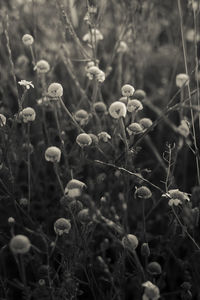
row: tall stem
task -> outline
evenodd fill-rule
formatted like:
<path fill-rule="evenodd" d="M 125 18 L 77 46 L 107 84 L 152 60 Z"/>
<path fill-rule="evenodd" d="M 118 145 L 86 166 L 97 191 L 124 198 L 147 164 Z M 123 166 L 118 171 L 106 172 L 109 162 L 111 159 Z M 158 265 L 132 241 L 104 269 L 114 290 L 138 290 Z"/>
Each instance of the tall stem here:
<path fill-rule="evenodd" d="M 30 157 L 30 144 L 31 146 L 30 141 L 30 122 L 28 122 L 27 127 L 27 134 L 28 150 L 27 160 L 28 168 L 28 213 L 30 213 L 30 209 L 31 193 L 31 172 Z"/>

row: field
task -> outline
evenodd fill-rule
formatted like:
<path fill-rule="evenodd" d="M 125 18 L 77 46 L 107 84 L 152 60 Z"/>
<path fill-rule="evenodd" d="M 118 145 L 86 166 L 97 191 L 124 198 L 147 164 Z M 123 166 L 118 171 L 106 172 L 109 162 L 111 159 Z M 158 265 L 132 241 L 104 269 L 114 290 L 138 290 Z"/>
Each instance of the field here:
<path fill-rule="evenodd" d="M 57 300 L 87 299 L 104 300 L 179 300 L 200 299 L 200 248 L 199 219 L 200 197 L 200 72 L 199 68 L 200 54 L 200 32 L 199 28 L 200 2 L 195 0 L 84 0 L 0 0 L 0 258 L 0 299 Z"/>

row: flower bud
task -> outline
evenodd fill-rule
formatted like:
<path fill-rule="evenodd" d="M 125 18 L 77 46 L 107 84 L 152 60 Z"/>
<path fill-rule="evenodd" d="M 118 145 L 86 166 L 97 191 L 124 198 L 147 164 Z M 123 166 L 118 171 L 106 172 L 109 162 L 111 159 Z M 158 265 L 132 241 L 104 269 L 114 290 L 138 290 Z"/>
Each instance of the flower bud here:
<path fill-rule="evenodd" d="M 87 124 L 89 119 L 89 115 L 88 112 L 82 109 L 81 109 L 77 111 L 74 116 L 75 120 L 81 125 L 79 126 L 83 126 Z"/>
<path fill-rule="evenodd" d="M 130 100 L 126 97 L 124 96 L 122 97 L 118 100 L 126 105 L 128 104 L 128 100 Z"/>
<path fill-rule="evenodd" d="M 19 204 L 22 206 L 26 207 L 28 204 L 28 199 L 26 198 L 22 198 L 19 200 Z"/>
<path fill-rule="evenodd" d="M 123 53 L 127 52 L 128 48 L 127 44 L 125 43 L 127 42 L 122 41 L 121 40 L 117 49 L 118 54 L 119 53 Z"/>
<path fill-rule="evenodd" d="M 81 209 L 83 210 L 79 211 L 78 215 L 78 219 L 80 223 L 84 225 L 90 222 L 91 220 L 90 212 L 89 209 L 85 208 L 87 209 Z"/>
<path fill-rule="evenodd" d="M 11 240 L 9 245 L 11 250 L 14 254 L 23 254 L 27 253 L 30 249 L 31 245 L 30 241 L 26 236 L 22 235 L 15 235 Z"/>
<path fill-rule="evenodd" d="M 68 234 L 71 228 L 71 225 L 70 220 L 63 218 L 59 218 L 59 220 L 58 218 L 54 224 L 54 230 L 56 234 L 60 236 L 64 234 L 62 233 L 66 233 Z"/>
<path fill-rule="evenodd" d="M 136 236 L 131 234 L 127 234 L 129 235 L 123 237 L 122 239 L 122 243 L 123 247 L 129 250 L 133 251 L 137 248 L 138 244 L 138 240 Z"/>
<path fill-rule="evenodd" d="M 182 120 L 180 125 L 178 126 L 177 130 L 179 134 L 186 138 L 187 138 L 190 133 L 190 129 L 187 121 L 183 120 Z"/>
<path fill-rule="evenodd" d="M 70 202 L 68 206 L 71 211 L 75 214 L 76 214 L 83 209 L 83 205 L 80 201 L 76 200 L 74 200 Z"/>
<path fill-rule="evenodd" d="M 68 197 L 73 198 L 80 196 L 83 189 L 84 188 L 86 187 L 86 184 L 78 180 L 74 179 L 73 179 L 71 180 L 67 183 L 67 184 L 65 188 L 65 195 L 66 193 Z"/>
<path fill-rule="evenodd" d="M 22 118 L 24 123 L 26 123 L 31 122 L 35 120 L 36 114 L 34 109 L 30 107 L 27 107 L 23 109 L 21 113 L 22 113 Z"/>
<path fill-rule="evenodd" d="M 69 203 L 74 199 L 72 198 L 67 195 L 64 196 L 63 195 L 60 199 L 60 204 L 64 207 L 68 207 Z"/>
<path fill-rule="evenodd" d="M 183 86 L 190 84 L 189 83 L 189 76 L 187 74 L 181 73 L 177 75 L 176 78 L 176 86 L 180 88 Z"/>
<path fill-rule="evenodd" d="M 145 130 L 152 126 L 153 123 L 151 119 L 147 118 L 143 118 L 141 119 L 140 119 L 139 123 L 144 130 Z"/>
<path fill-rule="evenodd" d="M 61 84 L 57 83 L 53 83 L 49 85 L 48 89 L 48 93 L 49 97 L 56 99 L 63 96 L 63 88 Z"/>
<path fill-rule="evenodd" d="M 45 60 L 41 60 L 37 62 L 35 68 L 34 66 L 34 70 L 37 70 L 38 73 L 43 74 L 47 73 L 50 69 L 50 67 L 49 63 Z"/>
<path fill-rule="evenodd" d="M 118 118 L 123 117 L 125 118 L 126 114 L 126 108 L 125 104 L 119 101 L 116 101 L 112 103 L 109 108 L 109 112 L 111 116 L 112 117 L 116 119 L 120 119 Z"/>
<path fill-rule="evenodd" d="M 58 147 L 54 146 L 50 146 L 52 147 L 48 147 L 45 152 L 45 157 L 46 161 L 49 161 L 54 163 L 57 162 L 57 164 L 60 160 L 61 156 L 61 151 Z"/>
<path fill-rule="evenodd" d="M 149 188 L 145 186 L 140 186 L 142 187 L 137 188 L 135 192 L 135 194 L 138 198 L 147 199 L 151 198 L 152 194 Z"/>
<path fill-rule="evenodd" d="M 89 32 L 83 36 L 83 41 L 86 42 L 87 42 L 91 44 L 92 42 L 94 43 L 96 39 L 96 43 L 97 42 L 101 40 L 103 40 L 103 36 L 99 30 L 97 29 L 92 28 L 91 31 L 92 32 Z"/>
<path fill-rule="evenodd" d="M 24 45 L 29 46 L 31 46 L 33 44 L 34 40 L 35 39 L 31 36 L 33 35 L 27 34 L 25 34 L 24 36 L 23 34 L 22 41 L 24 44 Z"/>
<path fill-rule="evenodd" d="M 141 101 L 144 100 L 145 96 L 146 98 L 146 94 L 144 90 L 140 89 L 136 90 L 135 90 L 134 94 L 134 98 L 135 98 Z"/>
<path fill-rule="evenodd" d="M 149 257 L 150 255 L 150 251 L 148 243 L 143 243 L 141 247 L 141 254 L 142 256 Z"/>
<path fill-rule="evenodd" d="M 15 219 L 13 217 L 9 217 L 8 220 L 9 225 L 11 225 L 15 224 Z"/>
<path fill-rule="evenodd" d="M 1 127 L 6 125 L 6 117 L 2 114 L 0 114 L 0 125 Z"/>
<path fill-rule="evenodd" d="M 94 134 L 90 133 L 89 136 L 91 137 L 92 141 L 92 145 L 97 145 L 99 141 L 97 136 Z"/>
<path fill-rule="evenodd" d="M 127 128 L 127 130 L 129 134 L 130 135 L 135 134 L 133 135 L 141 133 L 143 130 L 143 129 L 139 123 L 134 122 L 130 124 Z"/>
<path fill-rule="evenodd" d="M 102 140 L 104 142 L 108 142 L 109 139 L 111 139 L 111 137 L 107 132 L 103 131 L 99 133 L 98 136 L 99 140 Z"/>
<path fill-rule="evenodd" d="M 150 274 L 154 275 L 158 275 L 162 273 L 162 269 L 159 263 L 155 262 L 152 262 L 147 265 L 147 270 Z"/>
<path fill-rule="evenodd" d="M 124 84 L 126 85 L 122 86 L 121 93 L 122 91 L 122 95 L 128 97 L 133 96 L 135 90 L 133 86 L 129 84 Z"/>
<path fill-rule="evenodd" d="M 135 99 L 131 100 L 129 100 L 127 106 L 127 111 L 132 112 L 137 112 L 143 109 L 143 105 L 142 104 L 139 100 Z"/>
<path fill-rule="evenodd" d="M 94 79 L 95 77 L 98 82 L 103 82 L 105 79 L 105 73 L 96 66 L 93 66 L 89 68 L 88 69 L 86 74 L 90 80 Z"/>
<path fill-rule="evenodd" d="M 103 102 L 99 101 L 99 102 L 94 103 L 94 108 L 96 113 L 99 114 L 103 114 L 107 111 L 107 107 L 106 106 Z"/>
<path fill-rule="evenodd" d="M 153 300 L 159 299 L 160 295 L 160 292 L 158 287 L 150 282 L 151 281 L 148 281 L 144 283 L 141 285 L 145 288 L 143 298 L 144 299 L 155 299 Z M 144 298 L 144 294 L 146 297 Z"/>
<path fill-rule="evenodd" d="M 76 143 L 82 148 L 87 147 L 85 146 L 90 146 L 92 142 L 92 140 L 89 134 L 83 133 L 82 133 L 78 135 L 76 139 Z"/>

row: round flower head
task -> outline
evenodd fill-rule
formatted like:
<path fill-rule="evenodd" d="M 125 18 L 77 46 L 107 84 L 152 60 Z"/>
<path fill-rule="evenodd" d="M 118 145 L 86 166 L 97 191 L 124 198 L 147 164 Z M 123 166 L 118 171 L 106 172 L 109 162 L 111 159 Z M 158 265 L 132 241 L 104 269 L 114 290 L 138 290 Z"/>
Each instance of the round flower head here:
<path fill-rule="evenodd" d="M 83 209 L 79 211 L 78 215 L 78 219 L 80 223 L 84 225 L 85 224 L 89 223 L 91 220 L 89 209 L 85 208 L 87 209 Z"/>
<path fill-rule="evenodd" d="M 144 130 L 145 130 L 152 126 L 153 123 L 151 119 L 147 118 L 143 118 L 141 119 L 140 119 L 139 123 Z"/>
<path fill-rule="evenodd" d="M 127 42 L 121 41 L 120 41 L 117 51 L 119 53 L 123 53 L 127 52 L 128 48 L 127 44 L 125 43 Z"/>
<path fill-rule="evenodd" d="M 68 234 L 71 228 L 71 225 L 70 220 L 63 218 L 59 218 L 59 220 L 58 218 L 54 224 L 54 230 L 56 234 L 60 236 L 64 234 L 62 233 L 66 233 Z"/>
<path fill-rule="evenodd" d="M 181 73 L 177 75 L 176 78 L 176 83 L 177 87 L 181 88 L 182 86 L 187 85 L 188 85 L 189 81 L 189 76 L 187 74 Z"/>
<path fill-rule="evenodd" d="M 149 188 L 145 186 L 140 186 L 142 187 L 137 188 L 135 192 L 135 194 L 138 198 L 147 199 L 151 198 L 152 194 Z"/>
<path fill-rule="evenodd" d="M 9 245 L 11 250 L 14 254 L 23 254 L 27 253 L 30 249 L 31 245 L 30 241 L 26 236 L 22 235 L 15 235 L 11 240 Z"/>
<path fill-rule="evenodd" d="M 90 138 L 91 136 L 92 141 L 92 145 L 97 145 L 99 141 L 97 136 L 95 134 L 89 133 Z"/>
<path fill-rule="evenodd" d="M 68 197 L 73 198 L 80 196 L 83 189 L 84 188 L 86 187 L 86 184 L 76 179 L 71 179 L 73 180 L 70 180 L 67 184 L 65 188 L 65 195 L 66 193 Z"/>
<path fill-rule="evenodd" d="M 89 32 L 83 36 L 83 41 L 88 42 L 89 44 L 97 42 L 101 40 L 103 40 L 103 36 L 99 30 L 97 29 L 91 29 L 91 32 Z"/>
<path fill-rule="evenodd" d="M 135 134 L 133 135 L 141 133 L 143 130 L 143 129 L 139 123 L 134 122 L 130 124 L 127 128 L 127 130 L 129 134 L 130 135 Z"/>
<path fill-rule="evenodd" d="M 6 117 L 2 114 L 0 114 L 0 126 L 5 126 L 6 124 Z"/>
<path fill-rule="evenodd" d="M 123 96 L 124 96 L 128 97 L 133 96 L 135 90 L 133 86 L 128 84 L 126 84 L 122 87 L 121 91 Z"/>
<path fill-rule="evenodd" d="M 186 35 L 186 39 L 187 41 L 193 43 L 191 42 L 195 42 L 196 39 L 198 43 L 200 40 L 200 35 L 197 33 L 196 33 L 194 29 L 189 29 L 188 31 L 187 29 Z"/>
<path fill-rule="evenodd" d="M 38 70 L 36 71 L 41 74 L 47 73 L 50 69 L 50 66 L 48 62 L 45 60 L 41 60 L 37 62 L 35 68 L 34 66 L 34 70 Z"/>
<path fill-rule="evenodd" d="M 150 255 L 150 249 L 148 243 L 143 243 L 141 247 L 141 255 L 144 256 L 149 257 Z"/>
<path fill-rule="evenodd" d="M 90 146 L 92 142 L 92 140 L 89 134 L 83 133 L 82 133 L 78 135 L 76 139 L 76 143 L 82 148 L 87 147 L 85 146 Z"/>
<path fill-rule="evenodd" d="M 162 269 L 159 263 L 155 262 L 152 262 L 147 265 L 147 270 L 150 274 L 154 275 L 158 275 L 162 273 Z"/>
<path fill-rule="evenodd" d="M 28 204 L 28 199 L 26 198 L 22 198 L 19 200 L 19 204 L 22 206 L 26 207 Z"/>
<path fill-rule="evenodd" d="M 72 212 L 77 214 L 77 213 L 83 209 L 83 205 L 80 201 L 76 200 L 74 200 L 70 202 L 68 206 L 69 206 L 69 208 Z"/>
<path fill-rule="evenodd" d="M 15 224 L 15 219 L 13 217 L 9 217 L 8 220 L 9 225 L 11 225 Z"/>
<path fill-rule="evenodd" d="M 88 112 L 82 109 L 81 109 L 77 111 L 74 116 L 76 121 L 81 125 L 79 126 L 83 126 L 87 124 L 88 122 L 89 116 Z"/>
<path fill-rule="evenodd" d="M 46 161 L 49 161 L 54 163 L 57 162 L 57 164 L 60 160 L 61 156 L 61 151 L 58 147 L 54 146 L 50 146 L 52 147 L 48 147 L 45 152 L 45 157 Z"/>
<path fill-rule="evenodd" d="M 61 84 L 57 83 L 53 83 L 49 85 L 48 90 L 48 94 L 50 97 L 55 99 L 56 97 L 56 99 L 60 97 L 62 97 L 63 93 L 63 88 Z"/>
<path fill-rule="evenodd" d="M 126 114 L 126 108 L 125 104 L 119 101 L 116 101 L 112 103 L 109 108 L 109 112 L 111 116 L 112 117 L 116 119 L 120 119 L 118 118 L 123 117 L 125 118 Z"/>
<path fill-rule="evenodd" d="M 187 121 L 183 120 L 182 120 L 180 125 L 178 126 L 177 130 L 179 134 L 186 138 L 187 138 L 190 133 L 190 129 Z"/>
<path fill-rule="evenodd" d="M 105 79 L 105 73 L 96 66 L 92 66 L 89 68 L 88 69 L 86 73 L 87 77 L 91 80 L 95 78 L 96 78 L 98 82 L 103 82 Z"/>
<path fill-rule="evenodd" d="M 26 123 L 31 122 L 35 120 L 36 114 L 34 109 L 30 107 L 27 107 L 23 109 L 21 113 L 22 113 L 22 118 L 24 123 Z"/>
<path fill-rule="evenodd" d="M 141 285 L 145 288 L 143 298 L 141 299 L 146 300 L 156 300 L 160 298 L 160 292 L 158 287 L 150 282 L 151 281 L 148 281 L 144 283 Z"/>
<path fill-rule="evenodd" d="M 25 34 L 24 36 L 23 34 L 22 41 L 24 44 L 24 45 L 29 46 L 31 46 L 33 44 L 34 40 L 35 39 L 31 36 L 33 35 L 27 34 Z"/>
<path fill-rule="evenodd" d="M 124 103 L 126 106 L 128 102 L 128 98 L 124 96 L 120 98 L 119 101 Z"/>
<path fill-rule="evenodd" d="M 89 68 L 95 66 L 95 65 L 94 61 L 88 61 L 85 67 L 86 74 L 88 72 Z"/>
<path fill-rule="evenodd" d="M 144 90 L 140 89 L 136 90 L 135 89 L 134 96 L 135 98 L 141 101 L 146 97 L 146 94 Z"/>
<path fill-rule="evenodd" d="M 104 142 L 108 142 L 109 139 L 111 139 L 111 137 L 107 132 L 103 131 L 104 132 L 100 132 L 98 135 L 99 140 L 102 140 Z"/>
<path fill-rule="evenodd" d="M 135 112 L 139 111 L 143 109 L 143 105 L 142 104 L 139 100 L 135 99 L 131 100 L 129 100 L 127 106 L 127 110 L 130 112 Z"/>
<path fill-rule="evenodd" d="M 99 102 L 94 103 L 94 108 L 96 113 L 100 114 L 104 114 L 107 110 L 107 108 L 105 104 L 103 102 L 99 101 Z"/>
<path fill-rule="evenodd" d="M 122 241 L 123 247 L 129 250 L 135 251 L 134 250 L 137 248 L 138 244 L 138 240 L 136 236 L 131 234 L 129 234 L 127 235 L 122 238 Z"/>
<path fill-rule="evenodd" d="M 186 201 L 190 201 L 190 200 L 187 193 L 182 192 L 177 189 L 171 189 L 173 190 L 169 190 L 168 193 L 167 193 L 163 195 L 162 196 L 170 198 L 169 203 L 168 201 L 169 206 L 174 206 L 172 205 L 178 206 L 180 204 L 184 203 Z"/>

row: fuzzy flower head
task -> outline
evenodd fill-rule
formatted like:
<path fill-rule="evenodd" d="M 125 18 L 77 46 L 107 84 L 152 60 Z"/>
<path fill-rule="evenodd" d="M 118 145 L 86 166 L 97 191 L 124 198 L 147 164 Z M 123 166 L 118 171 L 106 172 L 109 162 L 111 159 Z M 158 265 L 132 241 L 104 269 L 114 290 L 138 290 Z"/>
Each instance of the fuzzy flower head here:
<path fill-rule="evenodd" d="M 83 225 L 88 224 L 91 220 L 90 212 L 89 209 L 85 208 L 85 209 L 80 210 L 78 214 L 78 218 L 79 222 Z"/>
<path fill-rule="evenodd" d="M 187 74 L 181 73 L 177 75 L 176 78 L 176 86 L 180 88 L 189 84 L 189 76 Z"/>
<path fill-rule="evenodd" d="M 135 99 L 131 100 L 129 100 L 127 106 L 127 111 L 132 112 L 137 112 L 143 109 L 143 105 L 142 104 L 139 100 Z"/>
<path fill-rule="evenodd" d="M 133 135 L 133 134 L 135 135 L 140 133 L 143 132 L 143 129 L 139 123 L 135 122 L 131 123 L 127 128 L 127 131 L 129 135 Z"/>
<path fill-rule="evenodd" d="M 145 91 L 141 89 L 137 89 L 137 91 L 136 89 L 133 96 L 135 96 L 133 97 L 141 101 L 144 100 L 145 96 L 146 98 L 146 92 Z"/>
<path fill-rule="evenodd" d="M 190 201 L 188 194 L 184 192 L 179 191 L 179 189 L 171 189 L 173 190 L 169 190 L 166 194 L 161 195 L 164 197 L 170 198 L 170 199 L 168 203 L 169 206 L 178 206 L 178 205 L 183 203 L 187 201 Z"/>
<path fill-rule="evenodd" d="M 126 106 L 128 104 L 128 100 L 130 100 L 126 97 L 124 96 L 120 98 L 119 101 L 124 103 Z"/>
<path fill-rule="evenodd" d="M 6 117 L 2 114 L 0 114 L 0 126 L 2 127 L 6 125 Z"/>
<path fill-rule="evenodd" d="M 22 115 L 23 122 L 26 123 L 31 122 L 35 120 L 36 114 L 34 109 L 30 107 L 27 107 L 23 109 L 21 113 Z"/>
<path fill-rule="evenodd" d="M 113 117 L 115 119 L 119 119 L 120 117 L 124 117 L 125 119 L 126 113 L 127 111 L 126 106 L 125 104 L 119 101 L 116 101 L 112 103 L 109 108 L 109 112 L 112 118 Z"/>
<path fill-rule="evenodd" d="M 46 161 L 49 161 L 54 163 L 56 162 L 57 164 L 60 160 L 61 156 L 61 151 L 58 147 L 54 146 L 50 146 L 52 147 L 48 147 L 45 152 L 45 157 Z"/>
<path fill-rule="evenodd" d="M 144 130 L 145 130 L 151 127 L 153 123 L 151 119 L 147 118 L 143 118 L 141 119 L 140 119 L 139 123 Z"/>
<path fill-rule="evenodd" d="M 30 87 L 34 88 L 34 84 L 33 86 L 32 81 L 31 81 L 22 80 L 18 82 L 19 85 L 24 86 L 27 90 L 31 88 Z"/>
<path fill-rule="evenodd" d="M 122 41 L 120 41 L 117 51 L 119 53 L 124 53 L 128 51 L 128 47 L 126 42 Z"/>
<path fill-rule="evenodd" d="M 142 187 L 137 188 L 135 192 L 135 195 L 139 198 L 143 199 L 147 199 L 151 198 L 152 194 L 149 188 L 145 186 L 140 186 Z"/>
<path fill-rule="evenodd" d="M 86 74 L 89 79 L 92 80 L 93 80 L 95 77 L 97 81 L 101 83 L 105 80 L 105 73 L 96 66 L 92 66 L 87 70 Z"/>
<path fill-rule="evenodd" d="M 82 109 L 81 109 L 77 111 L 74 115 L 75 120 L 81 125 L 79 126 L 84 126 L 88 123 L 89 117 L 89 116 L 88 112 Z"/>
<path fill-rule="evenodd" d="M 102 140 L 104 142 L 108 142 L 109 140 L 110 138 L 111 140 L 111 137 L 107 132 L 103 131 L 99 133 L 98 136 L 99 140 Z"/>
<path fill-rule="evenodd" d="M 80 196 L 82 192 L 83 189 L 86 188 L 86 184 L 85 183 L 80 181 L 76 179 L 71 179 L 73 180 L 70 180 L 67 184 L 65 188 L 65 191 L 64 191 L 66 195 L 70 198 L 75 198 Z"/>
<path fill-rule="evenodd" d="M 124 248 L 129 250 L 133 251 L 137 248 L 138 244 L 138 240 L 136 236 L 132 234 L 129 234 L 125 236 L 122 239 L 122 244 Z"/>
<path fill-rule="evenodd" d="M 82 133 L 78 135 L 76 139 L 76 143 L 82 148 L 86 147 L 91 145 L 92 141 L 92 140 L 89 134 L 83 133 Z"/>
<path fill-rule="evenodd" d="M 95 43 L 96 40 L 96 43 L 101 40 L 103 40 L 103 36 L 99 30 L 97 29 L 91 29 L 91 32 L 89 32 L 83 36 L 83 41 L 89 43 L 89 44 L 94 43 Z"/>
<path fill-rule="evenodd" d="M 95 65 L 94 61 L 88 61 L 85 67 L 86 74 L 88 72 L 89 68 L 95 66 Z"/>
<path fill-rule="evenodd" d="M 125 84 L 124 87 L 123 85 L 121 91 L 123 96 L 129 97 L 133 96 L 135 90 L 133 86 L 129 84 Z"/>
<path fill-rule="evenodd" d="M 58 98 L 63 96 L 63 88 L 61 84 L 57 83 L 53 83 L 49 85 L 48 90 L 48 96 L 53 99 L 56 99 L 57 101 Z"/>
<path fill-rule="evenodd" d="M 189 124 L 186 120 L 182 120 L 180 125 L 178 126 L 177 130 L 179 134 L 186 138 L 187 138 L 190 133 L 190 129 Z"/>
<path fill-rule="evenodd" d="M 30 241 L 26 236 L 22 235 L 15 235 L 11 240 L 9 246 L 11 250 L 14 254 L 23 254 L 27 253 L 30 249 L 31 245 Z"/>
<path fill-rule="evenodd" d="M 58 218 L 54 224 L 54 230 L 56 234 L 60 236 L 64 234 L 64 233 L 68 234 L 71 228 L 71 225 L 70 220 L 63 218 L 59 218 L 59 220 Z"/>
<path fill-rule="evenodd" d="M 146 289 L 144 289 L 144 293 L 142 299 L 143 300 L 156 300 L 160 298 L 160 292 L 158 287 L 149 281 L 145 282 L 141 285 Z"/>
<path fill-rule="evenodd" d="M 37 62 L 35 68 L 34 66 L 34 70 L 36 70 L 39 74 L 43 74 L 47 73 L 50 69 L 50 67 L 49 63 L 45 60 L 41 60 Z"/>
<path fill-rule="evenodd" d="M 32 38 L 32 35 L 29 34 L 25 34 L 24 36 L 23 34 L 22 41 L 23 42 L 25 46 L 31 46 L 33 44 L 34 40 L 33 36 Z"/>

